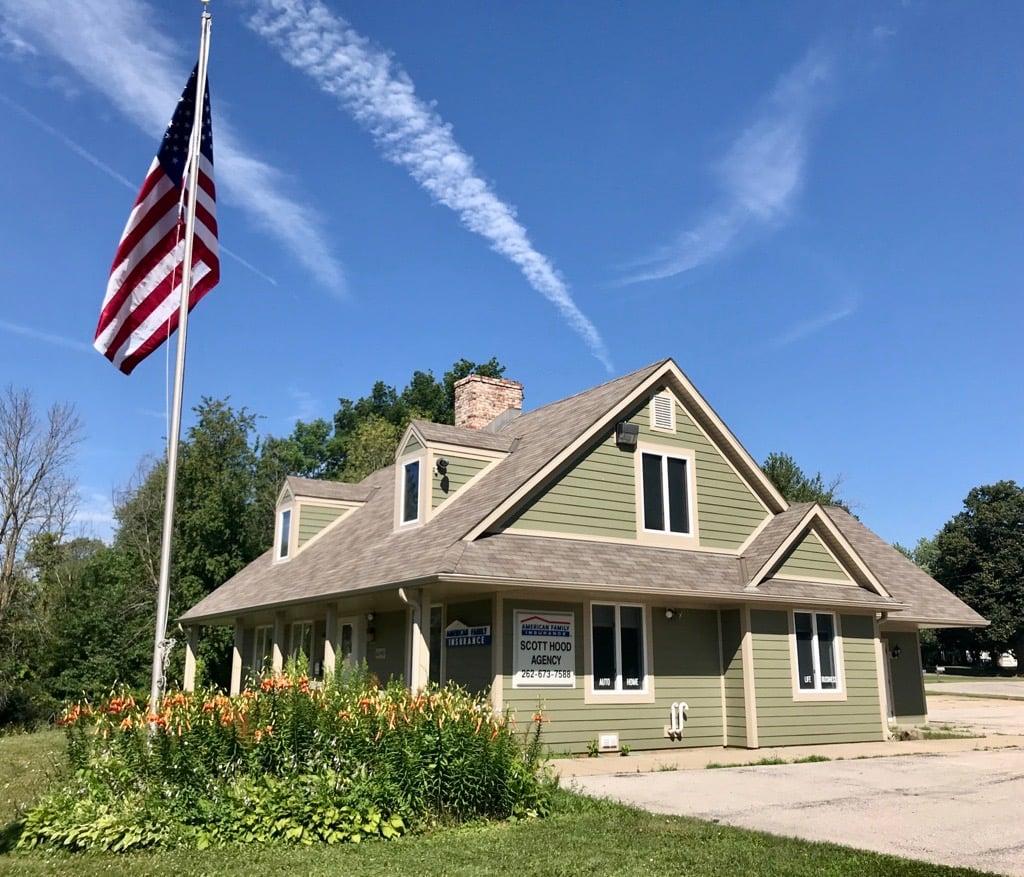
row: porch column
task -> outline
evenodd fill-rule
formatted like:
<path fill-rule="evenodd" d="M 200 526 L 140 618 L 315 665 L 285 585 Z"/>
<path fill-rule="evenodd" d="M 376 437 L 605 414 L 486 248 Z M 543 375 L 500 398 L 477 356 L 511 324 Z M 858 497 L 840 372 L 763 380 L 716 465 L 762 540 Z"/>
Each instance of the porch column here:
<path fill-rule="evenodd" d="M 273 673 L 278 674 L 282 672 L 284 664 L 285 644 L 285 619 L 283 613 L 279 612 L 274 615 L 273 630 L 272 659 L 272 669 Z"/>
<path fill-rule="evenodd" d="M 243 659 L 243 652 L 244 632 L 243 619 L 236 617 L 234 628 L 234 639 L 232 655 L 231 677 L 230 682 L 230 694 L 235 695 L 239 694 L 241 687 Z"/>
<path fill-rule="evenodd" d="M 423 586 L 412 599 L 412 621 L 410 659 L 410 689 L 414 692 L 421 691 L 429 683 L 430 661 L 430 648 L 429 631 L 431 607 L 431 589 Z"/>
<path fill-rule="evenodd" d="M 325 622 L 325 635 L 323 661 L 323 671 L 325 680 L 335 672 L 336 664 L 337 622 L 337 608 L 333 603 L 327 606 Z"/>
<path fill-rule="evenodd" d="M 183 689 L 187 692 L 193 692 L 195 688 L 196 674 L 196 656 L 198 641 L 198 627 L 194 626 L 189 626 L 186 631 L 185 648 L 185 656 L 183 680 Z"/>

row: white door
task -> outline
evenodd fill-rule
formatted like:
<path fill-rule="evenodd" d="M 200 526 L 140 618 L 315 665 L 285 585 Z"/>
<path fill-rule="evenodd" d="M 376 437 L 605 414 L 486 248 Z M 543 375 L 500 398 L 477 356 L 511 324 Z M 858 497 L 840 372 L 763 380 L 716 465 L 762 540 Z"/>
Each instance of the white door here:
<path fill-rule="evenodd" d="M 337 659 L 343 664 L 354 666 L 362 662 L 365 658 L 365 646 L 360 624 L 360 618 L 353 616 L 339 619 L 337 650 Z"/>

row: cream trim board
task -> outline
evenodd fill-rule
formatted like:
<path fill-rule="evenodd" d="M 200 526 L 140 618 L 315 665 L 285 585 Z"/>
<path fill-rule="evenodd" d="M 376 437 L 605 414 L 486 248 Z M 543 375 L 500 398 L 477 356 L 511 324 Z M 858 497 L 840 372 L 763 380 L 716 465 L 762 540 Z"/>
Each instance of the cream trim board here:
<path fill-rule="evenodd" d="M 447 454 L 472 459 L 491 461 L 499 461 L 508 456 L 507 452 L 451 444 L 438 442 L 425 442 L 425 447 L 438 455 Z"/>
<path fill-rule="evenodd" d="M 876 682 L 878 689 L 880 712 L 880 720 L 883 732 L 883 737 L 887 739 L 891 737 L 890 725 L 895 723 L 895 717 L 890 698 L 891 669 L 887 665 L 889 651 L 887 640 L 881 637 L 879 618 L 875 616 L 873 621 L 874 643 L 874 648 L 876 660 Z"/>
<path fill-rule="evenodd" d="M 668 360 L 645 379 L 636 389 L 607 412 L 525 482 L 485 517 L 462 538 L 471 542 L 485 533 L 514 510 L 566 462 L 592 443 L 593 439 L 610 426 L 616 418 L 633 409 L 656 389 L 664 388 L 666 377 L 670 378 L 678 384 L 673 390 L 681 388 L 693 405 L 721 434 L 725 443 L 747 467 L 748 474 L 744 476 L 724 452 L 722 456 L 768 511 L 781 512 L 789 507 L 785 500 L 745 449 L 672 360 Z M 710 437 L 697 418 L 690 417 L 713 446 L 721 450 L 721 444 Z M 761 492 L 772 500 L 775 508 L 769 506 Z M 689 405 L 680 403 L 685 411 Z"/>
<path fill-rule="evenodd" d="M 584 704 L 646 704 L 655 702 L 655 678 L 653 670 L 653 657 L 651 608 L 649 604 L 598 600 L 586 602 L 583 614 L 584 684 Z M 595 690 L 593 683 L 593 646 L 592 639 L 593 605 L 616 606 L 616 634 L 619 630 L 619 610 L 624 607 L 641 608 L 644 664 L 644 686 L 642 690 L 628 691 L 618 689 L 611 691 Z M 617 669 L 621 672 L 620 637 L 616 636 L 616 657 Z"/>
<path fill-rule="evenodd" d="M 288 483 L 287 479 L 285 479 L 279 492 L 275 504 L 275 508 L 280 507 L 282 503 L 294 499 L 294 495 Z"/>
<path fill-rule="evenodd" d="M 690 449 L 680 449 L 651 442 L 639 442 L 634 453 L 634 483 L 637 544 L 664 547 L 688 547 L 699 544 L 699 527 L 696 490 L 697 476 L 694 451 Z M 662 484 L 665 520 L 668 524 L 669 506 L 666 457 L 685 461 L 687 513 L 689 532 L 680 533 L 647 529 L 644 524 L 643 458 L 644 454 L 662 456 Z"/>
<path fill-rule="evenodd" d="M 746 729 L 746 747 L 754 749 L 759 748 L 755 674 L 750 609 L 750 605 L 743 605 L 740 612 L 741 624 L 741 652 L 744 694 L 744 709 Z"/>
<path fill-rule="evenodd" d="M 837 613 L 817 608 L 793 608 L 787 613 L 789 630 L 788 636 L 791 670 L 792 698 L 794 702 L 841 702 L 847 700 L 847 693 L 841 620 Z M 836 690 L 824 689 L 801 689 L 799 683 L 799 666 L 796 643 L 795 620 L 795 613 L 811 614 L 814 635 L 812 641 L 812 658 L 815 676 L 820 676 L 819 661 L 819 650 L 815 647 L 817 643 L 817 615 L 828 615 L 832 617 L 834 637 L 833 642 L 833 656 L 836 666 L 837 686 Z"/>
<path fill-rule="evenodd" d="M 776 572 L 769 577 L 776 580 L 800 582 L 828 585 L 857 589 L 860 587 L 854 581 L 839 579 L 832 579 L 821 577 L 786 574 Z"/>
<path fill-rule="evenodd" d="M 745 554 L 749 547 L 760 535 L 763 531 L 774 519 L 776 515 L 770 511 L 766 511 L 766 515 L 762 521 L 758 524 L 744 542 L 736 549 L 734 553 L 741 555 Z"/>
<path fill-rule="evenodd" d="M 492 613 L 491 624 L 492 636 L 491 643 L 492 673 L 492 682 L 490 695 L 493 708 L 499 712 L 503 709 L 504 668 L 504 598 L 500 592 L 494 592 L 492 596 Z"/>
<path fill-rule="evenodd" d="M 425 448 L 427 443 L 423 436 L 411 422 L 407 427 L 400 440 L 396 451 L 395 458 L 396 464 L 402 457 L 406 456 L 406 447 L 411 437 L 415 437 L 420 444 Z M 422 454 L 422 449 L 416 449 L 407 455 Z"/>

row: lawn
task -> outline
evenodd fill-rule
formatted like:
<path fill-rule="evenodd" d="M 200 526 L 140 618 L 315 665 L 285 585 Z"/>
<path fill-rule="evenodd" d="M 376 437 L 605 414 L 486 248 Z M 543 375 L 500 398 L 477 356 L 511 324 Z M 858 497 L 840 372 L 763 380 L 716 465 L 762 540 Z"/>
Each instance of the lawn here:
<path fill-rule="evenodd" d="M 360 846 L 225 848 L 202 851 L 172 851 L 129 855 L 91 855 L 66 856 L 14 853 L 0 855 L 0 873 L 87 875 L 121 873 L 184 875 L 319 874 L 371 875 L 392 874 L 443 875 L 612 875 L 646 875 L 652 873 L 685 873 L 691 875 L 743 874 L 758 877 L 774 875 L 804 875 L 817 877 L 905 875 L 909 877 L 945 877 L 978 873 L 942 867 L 834 846 L 775 837 L 684 818 L 659 816 L 618 805 L 560 792 L 555 813 L 547 819 L 510 824 L 482 825 L 436 831 L 391 842 L 372 842 Z M 0 825 L 6 824 L 60 769 L 62 740 L 56 732 L 0 738 Z"/>

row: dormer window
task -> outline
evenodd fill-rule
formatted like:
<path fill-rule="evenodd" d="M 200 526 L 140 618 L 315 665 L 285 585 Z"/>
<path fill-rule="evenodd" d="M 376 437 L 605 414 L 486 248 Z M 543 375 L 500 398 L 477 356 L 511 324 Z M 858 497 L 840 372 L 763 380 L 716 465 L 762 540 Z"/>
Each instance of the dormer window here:
<path fill-rule="evenodd" d="M 643 505 L 642 510 L 643 529 L 652 532 L 686 535 L 691 534 L 688 479 L 688 460 L 681 456 L 643 451 L 641 468 Z"/>
<path fill-rule="evenodd" d="M 416 459 L 405 463 L 402 468 L 401 507 L 401 521 L 403 525 L 417 522 L 420 516 L 419 511 L 420 479 L 420 461 Z"/>
<path fill-rule="evenodd" d="M 290 548 L 291 525 L 292 511 L 290 508 L 282 510 L 279 514 L 277 541 L 277 549 L 276 556 L 278 560 L 288 559 Z"/>

